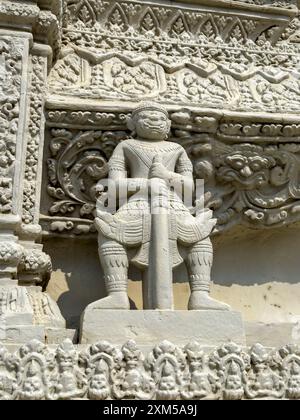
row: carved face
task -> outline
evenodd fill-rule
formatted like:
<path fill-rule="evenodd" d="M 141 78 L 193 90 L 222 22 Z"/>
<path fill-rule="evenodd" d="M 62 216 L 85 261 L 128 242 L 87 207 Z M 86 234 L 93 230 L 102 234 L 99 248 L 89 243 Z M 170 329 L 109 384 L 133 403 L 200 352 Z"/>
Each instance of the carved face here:
<path fill-rule="evenodd" d="M 92 399 L 101 400 L 108 398 L 110 394 L 110 390 L 106 375 L 104 374 L 96 374 L 92 379 L 90 385 L 89 393 L 89 397 Z"/>
<path fill-rule="evenodd" d="M 138 138 L 156 141 L 161 141 L 166 139 L 168 135 L 170 128 L 170 121 L 163 112 L 161 112 L 158 110 L 148 110 L 140 112 L 133 117 L 133 124 Z"/>
<path fill-rule="evenodd" d="M 61 369 L 61 371 L 65 371 L 68 370 L 73 369 L 73 367 L 75 362 L 74 358 L 75 359 L 72 354 L 68 355 L 60 355 L 59 360 L 59 365 Z"/>
<path fill-rule="evenodd" d="M 23 385 L 23 391 L 22 393 L 23 399 L 42 399 L 44 396 L 43 385 L 41 380 L 39 376 L 35 376 L 26 379 Z"/>
<path fill-rule="evenodd" d="M 162 377 L 159 384 L 159 389 L 163 391 L 167 391 L 174 390 L 176 387 L 176 381 L 174 377 L 170 375 L 171 376 Z"/>
<path fill-rule="evenodd" d="M 138 367 L 139 361 L 139 354 L 137 353 L 131 353 L 133 354 L 128 354 L 126 358 L 127 366 L 128 369 L 134 369 Z"/>
<path fill-rule="evenodd" d="M 217 173 L 219 179 L 227 182 L 231 182 L 238 188 L 249 189 L 261 187 L 267 184 L 270 177 L 270 169 L 275 165 L 275 161 L 270 157 L 263 157 L 251 152 L 245 152 L 242 154 L 237 152 L 225 157 L 223 161 L 219 166 Z"/>

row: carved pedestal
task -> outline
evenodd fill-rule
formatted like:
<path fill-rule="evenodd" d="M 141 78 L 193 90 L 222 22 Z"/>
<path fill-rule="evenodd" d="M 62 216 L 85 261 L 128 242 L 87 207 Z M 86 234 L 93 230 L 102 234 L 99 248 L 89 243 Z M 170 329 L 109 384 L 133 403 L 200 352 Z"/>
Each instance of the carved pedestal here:
<path fill-rule="evenodd" d="M 88 306 L 82 317 L 80 339 L 81 344 L 95 343 L 104 338 L 114 344 L 120 344 L 129 340 L 135 340 L 137 344 L 145 348 L 150 348 L 153 344 L 165 340 L 169 340 L 184 345 L 188 343 L 192 337 L 203 345 L 210 347 L 216 346 L 229 341 L 233 341 L 241 345 L 245 345 L 245 334 L 241 314 L 236 312 L 228 311 L 161 311 L 149 310 L 145 311 L 107 310 L 102 310 L 97 307 L 97 303 Z"/>

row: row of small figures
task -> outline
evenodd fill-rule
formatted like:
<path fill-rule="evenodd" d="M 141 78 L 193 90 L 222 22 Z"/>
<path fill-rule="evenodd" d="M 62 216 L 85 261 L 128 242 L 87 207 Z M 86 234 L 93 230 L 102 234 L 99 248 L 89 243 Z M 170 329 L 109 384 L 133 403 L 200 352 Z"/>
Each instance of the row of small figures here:
<path fill-rule="evenodd" d="M 10 353 L 5 347 L 0 347 L 0 399 L 39 400 L 47 399 L 52 400 L 88 399 L 95 400 L 127 399 L 146 400 L 178 400 L 223 399 L 231 400 L 250 399 L 300 399 L 300 348 L 294 345 L 288 345 L 278 350 L 265 348 L 258 343 L 248 350 L 232 342 L 208 352 L 198 342 L 192 342 L 181 348 L 167 341 L 162 342 L 145 355 L 138 347 L 134 341 L 129 341 L 120 348 L 105 341 L 92 345 L 83 350 L 78 349 L 70 340 L 66 340 L 54 349 L 34 339 L 14 353 Z"/>

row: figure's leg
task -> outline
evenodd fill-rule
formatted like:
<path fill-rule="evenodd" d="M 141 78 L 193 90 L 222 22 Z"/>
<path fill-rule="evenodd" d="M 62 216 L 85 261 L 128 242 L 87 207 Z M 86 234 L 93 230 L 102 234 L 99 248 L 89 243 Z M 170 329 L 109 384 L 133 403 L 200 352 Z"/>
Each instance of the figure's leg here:
<path fill-rule="evenodd" d="M 103 270 L 106 289 L 108 297 L 104 298 L 97 302 L 97 308 L 104 309 L 130 309 L 130 304 L 127 291 L 128 287 L 128 266 L 129 266 L 127 254 L 125 248 L 120 244 L 114 241 L 102 237 L 102 235 L 99 235 L 99 253 L 101 265 Z"/>
<path fill-rule="evenodd" d="M 228 310 L 230 309 L 229 305 L 220 302 L 211 298 L 210 293 L 211 271 L 213 259 L 213 250 L 211 240 L 208 238 L 194 245 L 189 251 L 186 259 L 186 263 L 189 277 L 191 292 L 188 308 L 190 310 Z"/>

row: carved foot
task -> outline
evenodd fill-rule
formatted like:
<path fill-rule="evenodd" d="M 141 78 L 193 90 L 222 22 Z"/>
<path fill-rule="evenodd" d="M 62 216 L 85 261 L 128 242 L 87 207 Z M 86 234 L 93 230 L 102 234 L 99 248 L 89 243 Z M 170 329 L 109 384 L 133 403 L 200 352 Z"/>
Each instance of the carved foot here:
<path fill-rule="evenodd" d="M 116 292 L 105 298 L 95 302 L 91 305 L 96 309 L 116 309 L 129 310 L 130 308 L 130 304 L 128 296 L 126 292 Z"/>
<path fill-rule="evenodd" d="M 196 292 L 192 292 L 190 298 L 188 306 L 189 311 L 190 310 L 231 310 L 230 306 L 224 303 L 218 301 L 210 297 L 208 293 L 206 292 L 198 291 L 194 291 Z"/>

